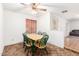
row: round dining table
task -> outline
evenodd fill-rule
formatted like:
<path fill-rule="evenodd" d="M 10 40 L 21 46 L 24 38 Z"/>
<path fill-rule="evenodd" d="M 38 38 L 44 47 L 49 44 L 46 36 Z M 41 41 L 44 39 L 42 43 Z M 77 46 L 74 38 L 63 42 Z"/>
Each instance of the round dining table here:
<path fill-rule="evenodd" d="M 36 49 L 35 48 L 35 44 L 34 46 L 35 41 L 40 40 L 43 36 L 44 35 L 40 35 L 35 33 L 30 33 L 32 34 L 27 34 L 27 35 L 31 40 L 32 38 L 32 49 L 31 47 L 32 53 L 32 55 L 33 57 Z"/>

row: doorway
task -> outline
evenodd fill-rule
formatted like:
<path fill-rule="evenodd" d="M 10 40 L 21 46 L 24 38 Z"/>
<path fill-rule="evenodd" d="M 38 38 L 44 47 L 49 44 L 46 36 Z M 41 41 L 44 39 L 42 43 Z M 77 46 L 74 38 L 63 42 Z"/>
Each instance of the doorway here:
<path fill-rule="evenodd" d="M 36 33 L 37 29 L 37 21 L 35 20 L 30 19 L 26 19 L 26 31 L 29 33 Z"/>

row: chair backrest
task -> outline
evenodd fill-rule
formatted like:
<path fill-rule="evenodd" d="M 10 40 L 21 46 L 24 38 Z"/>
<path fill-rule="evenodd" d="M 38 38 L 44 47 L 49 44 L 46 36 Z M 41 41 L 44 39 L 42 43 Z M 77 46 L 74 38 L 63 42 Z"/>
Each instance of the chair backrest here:
<path fill-rule="evenodd" d="M 39 31 L 37 34 L 42 35 L 42 32 Z"/>
<path fill-rule="evenodd" d="M 43 35 L 47 35 L 47 33 L 45 32 L 42 33 Z"/>
<path fill-rule="evenodd" d="M 46 44 L 48 40 L 49 36 L 48 35 L 44 35 L 46 36 L 43 36 L 43 39 L 42 37 L 39 43 L 40 46 L 46 46 Z"/>
<path fill-rule="evenodd" d="M 31 45 L 32 44 L 32 40 L 26 36 L 28 35 L 24 33 L 23 34 L 23 38 L 25 43 Z"/>

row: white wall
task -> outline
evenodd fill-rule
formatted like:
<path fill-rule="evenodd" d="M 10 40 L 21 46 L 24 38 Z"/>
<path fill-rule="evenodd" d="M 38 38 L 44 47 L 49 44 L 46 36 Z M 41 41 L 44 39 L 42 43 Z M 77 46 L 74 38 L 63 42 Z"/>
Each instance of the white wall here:
<path fill-rule="evenodd" d="M 70 32 L 70 31 L 75 30 L 79 30 L 79 19 L 71 19 L 73 20 L 68 20 L 66 24 L 66 36 L 68 36 Z"/>
<path fill-rule="evenodd" d="M 4 48 L 3 41 L 3 8 L 1 4 L 0 5 L 0 57 L 2 55 L 3 49 Z"/>
<path fill-rule="evenodd" d="M 23 41 L 22 33 L 25 32 L 26 28 L 25 27 L 25 19 L 27 18 L 36 19 L 34 17 L 20 13 L 15 12 L 8 10 L 4 10 L 4 45 L 9 45 L 21 42 Z"/>
<path fill-rule="evenodd" d="M 48 41 L 49 43 L 52 39 L 50 28 L 50 13 L 44 13 L 46 14 L 42 14 L 42 15 L 38 17 L 37 24 L 37 33 L 38 31 L 43 32 L 47 32 L 49 35 L 50 36 Z"/>
<path fill-rule="evenodd" d="M 36 17 L 38 18 L 31 16 L 33 15 L 30 16 L 15 12 L 6 10 L 4 10 L 4 44 L 7 45 L 13 44 L 16 43 L 24 41 L 22 39 L 22 34 L 25 30 L 25 18 L 27 18 L 36 19 L 37 21 L 37 31 L 47 32 L 50 37 L 49 38 L 48 43 L 50 43 L 58 46 L 63 48 L 64 46 L 64 40 L 65 26 L 65 19 L 57 15 L 59 20 L 59 26 L 57 27 L 59 27 L 57 31 L 55 30 L 50 30 L 50 23 L 51 17 L 50 16 L 51 14 L 49 12 L 45 13 L 40 16 Z"/>
<path fill-rule="evenodd" d="M 65 36 L 69 36 L 70 28 L 70 22 L 71 21 L 67 20 L 66 27 L 66 31 L 64 32 L 66 32 Z"/>
<path fill-rule="evenodd" d="M 79 30 L 79 20 L 75 20 L 77 19 L 70 21 L 70 31 L 73 30 Z"/>
<path fill-rule="evenodd" d="M 63 18 L 63 16 L 61 17 L 60 15 L 55 16 L 57 17 L 58 21 L 58 30 L 51 30 L 52 34 L 51 33 L 52 37 L 52 40 L 50 42 L 55 45 L 60 46 L 58 47 L 64 48 L 64 41 L 66 28 L 66 20 L 67 19 Z M 52 14 L 52 16 L 53 16 L 53 15 Z M 53 21 L 53 18 L 52 19 Z"/>
<path fill-rule="evenodd" d="M 42 31 L 40 32 L 46 31 L 50 31 L 50 14 L 48 13 L 46 13 L 38 17 L 37 24 L 37 31 Z"/>
<path fill-rule="evenodd" d="M 49 36 L 48 44 L 49 43 L 50 43 L 58 46 L 63 48 L 64 46 L 64 42 L 65 30 L 66 20 L 63 18 L 57 15 L 59 23 L 58 26 L 58 30 L 50 30 L 50 20 L 54 19 L 50 17 L 52 17 L 55 16 L 49 13 L 45 13 L 47 14 L 43 14 L 42 17 L 41 15 L 37 21 L 38 21 L 37 25 L 38 23 L 37 27 L 38 31 L 47 32 Z"/>
<path fill-rule="evenodd" d="M 64 48 L 64 40 L 66 28 L 66 19 L 59 16 L 58 17 L 59 23 L 58 30 L 54 30 L 50 31 L 52 32 L 52 38 L 53 38 L 51 42 L 50 40 L 51 43 L 63 48 Z"/>

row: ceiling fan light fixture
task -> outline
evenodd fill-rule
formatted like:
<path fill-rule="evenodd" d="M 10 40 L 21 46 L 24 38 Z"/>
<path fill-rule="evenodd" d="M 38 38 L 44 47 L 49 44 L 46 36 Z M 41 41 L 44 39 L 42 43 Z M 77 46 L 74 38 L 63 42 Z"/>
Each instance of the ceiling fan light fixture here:
<path fill-rule="evenodd" d="M 38 13 L 34 10 L 32 10 L 32 14 L 36 14 Z"/>

